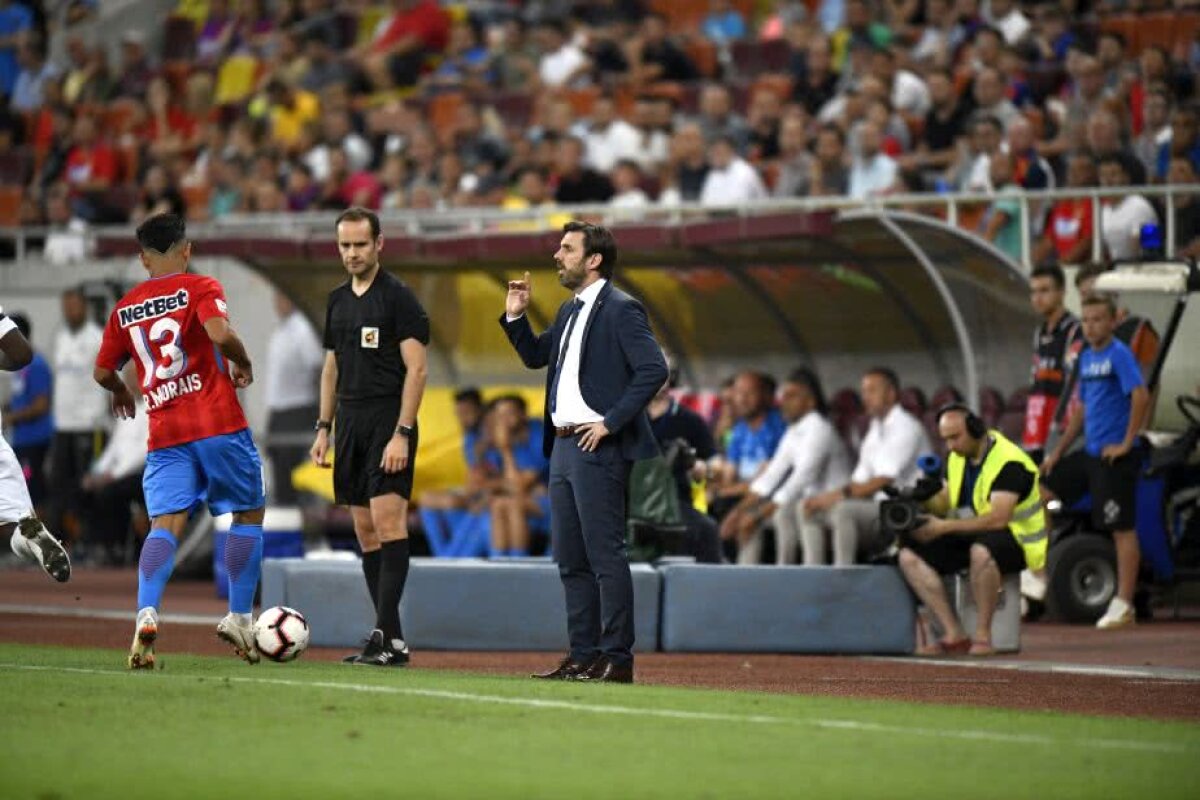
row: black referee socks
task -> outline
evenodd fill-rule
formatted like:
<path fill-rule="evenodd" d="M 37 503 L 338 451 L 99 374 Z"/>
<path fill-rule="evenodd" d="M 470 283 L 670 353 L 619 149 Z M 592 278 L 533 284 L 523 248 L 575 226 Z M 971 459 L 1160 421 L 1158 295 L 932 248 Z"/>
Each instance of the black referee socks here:
<path fill-rule="evenodd" d="M 379 552 L 380 558 L 376 627 L 381 630 L 387 639 L 403 639 L 399 613 L 399 607 L 408 573 L 410 556 L 409 543 L 407 539 L 384 542 Z"/>
<path fill-rule="evenodd" d="M 380 565 L 381 561 L 381 550 L 362 553 L 361 564 L 373 607 L 378 607 Z"/>

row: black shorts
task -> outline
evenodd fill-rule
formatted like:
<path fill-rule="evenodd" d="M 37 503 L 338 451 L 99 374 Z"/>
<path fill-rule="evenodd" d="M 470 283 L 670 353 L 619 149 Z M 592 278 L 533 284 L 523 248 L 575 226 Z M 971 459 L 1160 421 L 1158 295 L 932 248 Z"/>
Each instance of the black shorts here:
<path fill-rule="evenodd" d="M 1089 455 L 1083 450 L 1076 451 L 1063 458 L 1044 480 L 1046 486 L 1068 509 L 1090 492 L 1092 521 L 1098 529 L 1109 531 L 1126 531 L 1135 529 L 1136 511 L 1136 489 L 1144 454 L 1137 449 L 1110 464 L 1099 457 Z"/>
<path fill-rule="evenodd" d="M 925 543 L 910 543 L 906 545 L 940 575 L 956 574 L 970 567 L 970 549 L 973 544 L 981 544 L 989 551 L 1001 574 L 1020 573 L 1026 566 L 1024 551 L 1013 535 L 1007 530 L 983 532 L 975 535 L 947 534 Z"/>
<path fill-rule="evenodd" d="M 409 442 L 409 461 L 404 469 L 396 473 L 385 473 L 381 467 L 384 450 L 394 434 L 399 415 L 399 399 L 379 402 L 339 403 L 334 426 L 334 458 L 333 471 L 335 502 L 342 505 L 368 506 L 371 498 L 387 494 L 397 494 L 407 500 L 411 498 L 418 439 L 416 429 Z"/>

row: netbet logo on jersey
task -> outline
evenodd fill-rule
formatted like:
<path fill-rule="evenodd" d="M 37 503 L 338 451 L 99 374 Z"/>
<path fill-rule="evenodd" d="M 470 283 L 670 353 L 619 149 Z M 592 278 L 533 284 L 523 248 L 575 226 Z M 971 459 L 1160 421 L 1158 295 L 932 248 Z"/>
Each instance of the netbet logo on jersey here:
<path fill-rule="evenodd" d="M 125 328 L 137 323 L 164 316 L 188 306 L 189 296 L 185 289 L 181 289 L 170 295 L 152 297 L 138 303 L 119 308 L 119 318 L 121 327 Z"/>

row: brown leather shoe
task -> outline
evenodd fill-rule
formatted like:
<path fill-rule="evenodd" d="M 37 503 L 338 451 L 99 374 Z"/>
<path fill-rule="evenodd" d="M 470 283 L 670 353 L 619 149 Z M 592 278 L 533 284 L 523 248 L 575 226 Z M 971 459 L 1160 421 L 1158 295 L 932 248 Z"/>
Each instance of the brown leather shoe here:
<path fill-rule="evenodd" d="M 605 682 L 629 684 L 634 683 L 633 668 L 632 664 L 626 665 L 616 665 L 606 657 L 599 657 L 587 672 L 576 677 L 575 680 L 586 682 Z"/>
<path fill-rule="evenodd" d="M 562 659 L 556 668 L 548 672 L 531 674 L 531 678 L 550 680 L 573 680 L 588 672 L 595 662 L 582 662 L 574 660 L 568 655 Z"/>

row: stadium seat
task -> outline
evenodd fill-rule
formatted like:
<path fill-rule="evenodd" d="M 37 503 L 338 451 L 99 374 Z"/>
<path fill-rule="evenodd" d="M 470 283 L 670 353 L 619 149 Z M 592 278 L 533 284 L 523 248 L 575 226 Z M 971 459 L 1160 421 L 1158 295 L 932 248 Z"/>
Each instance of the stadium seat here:
<path fill-rule="evenodd" d="M 589 86 L 569 90 L 566 95 L 566 99 L 570 104 L 575 115 L 579 117 L 587 117 L 591 115 L 595 103 L 602 93 L 601 87 Z"/>
<path fill-rule="evenodd" d="M 458 108 L 466 102 L 466 96 L 457 92 L 450 92 L 437 95 L 429 99 L 427 113 L 429 122 L 434 131 L 438 132 L 439 136 L 453 130 L 457 123 Z"/>
<path fill-rule="evenodd" d="M 1006 405 L 1006 410 L 1009 411 L 1024 413 L 1028 402 L 1029 391 L 1028 387 L 1022 387 L 1013 391 L 1008 398 Z"/>
<path fill-rule="evenodd" d="M 718 58 L 716 46 L 708 40 L 699 38 L 693 38 L 686 44 L 685 52 L 703 78 L 713 78 L 717 76 L 718 70 Z"/>
<path fill-rule="evenodd" d="M 0 185 L 17 185 L 24 184 L 30 176 L 33 164 L 31 154 L 23 150 L 14 150 L 0 153 Z"/>
<path fill-rule="evenodd" d="M 1005 409 L 1005 401 L 1003 396 L 995 387 L 985 386 L 980 389 L 978 412 L 987 424 L 994 425 L 998 422 Z"/>
<path fill-rule="evenodd" d="M 212 190 L 208 184 L 200 185 L 183 186 L 180 191 L 185 203 L 187 211 L 187 220 L 200 222 L 208 219 L 209 202 Z"/>
<path fill-rule="evenodd" d="M 1006 411 L 1000 418 L 996 427 L 1008 438 L 1019 444 L 1023 436 L 1025 416 L 1024 411 Z"/>
<path fill-rule="evenodd" d="M 111 103 L 102 110 L 100 127 L 103 134 L 114 139 L 123 135 L 132 133 L 132 128 L 140 109 L 133 100 L 119 100 Z"/>
<path fill-rule="evenodd" d="M 0 226 L 13 227 L 20 225 L 20 211 L 24 191 L 21 185 L 6 185 L 0 187 Z"/>
<path fill-rule="evenodd" d="M 162 52 L 169 55 L 172 60 L 189 60 L 195 57 L 195 44 L 196 34 L 195 23 L 189 18 L 177 16 L 170 16 L 166 21 L 162 46 Z"/>
<path fill-rule="evenodd" d="M 913 386 L 903 387 L 900 393 L 899 401 L 902 407 L 910 413 L 919 419 L 923 417 L 928 407 L 925 392 L 918 387 Z"/>
<path fill-rule="evenodd" d="M 944 385 L 935 391 L 930 401 L 930 410 L 936 412 L 936 410 L 955 402 L 962 402 L 963 398 L 962 394 L 956 387 L 949 385 Z"/>
<path fill-rule="evenodd" d="M 786 40 L 780 39 L 766 42 L 747 40 L 734 42 L 731 48 L 732 60 L 737 76 L 755 78 L 765 73 L 782 73 L 788 68 L 791 55 L 790 47 Z"/>

